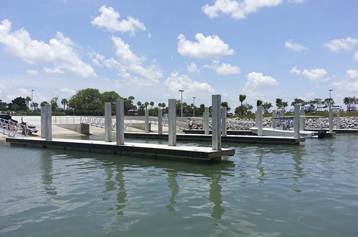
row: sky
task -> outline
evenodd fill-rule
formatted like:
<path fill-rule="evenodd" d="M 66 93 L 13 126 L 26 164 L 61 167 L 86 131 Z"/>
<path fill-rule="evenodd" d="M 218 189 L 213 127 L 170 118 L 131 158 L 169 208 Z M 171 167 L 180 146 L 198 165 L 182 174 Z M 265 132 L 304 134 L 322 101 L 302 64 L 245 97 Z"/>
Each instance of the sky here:
<path fill-rule="evenodd" d="M 102 93 L 106 91 L 115 91 L 123 97 L 135 96 L 134 103 L 143 102 L 168 103 L 168 99 L 180 99 L 189 104 L 211 106 L 211 95 L 220 94 L 222 101 L 227 101 L 232 110 L 240 105 L 239 94 L 245 94 L 247 103 L 255 106 L 258 99 L 275 105 L 276 97 L 291 104 L 295 97 L 307 100 L 332 97 L 336 104 L 343 105 L 343 97 L 358 97 L 358 1 L 354 0 L 148 0 L 35 0 L 31 1 L 11 0 L 0 0 L 0 99 L 8 103 L 18 96 L 33 97 L 33 102 L 49 101 L 54 97 L 70 99 L 77 91 L 88 88 L 98 89 Z"/>

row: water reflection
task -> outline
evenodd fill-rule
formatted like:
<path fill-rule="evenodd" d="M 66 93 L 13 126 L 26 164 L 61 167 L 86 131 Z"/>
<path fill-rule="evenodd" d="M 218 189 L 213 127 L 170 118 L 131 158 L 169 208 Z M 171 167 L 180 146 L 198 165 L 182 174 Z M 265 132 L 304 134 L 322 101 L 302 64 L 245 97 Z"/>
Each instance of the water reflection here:
<path fill-rule="evenodd" d="M 57 193 L 56 188 L 53 184 L 53 166 L 52 155 L 51 155 L 47 152 L 42 152 L 41 155 L 41 160 L 42 180 L 42 184 L 44 184 L 44 188 L 47 194 L 50 195 L 56 195 Z"/>
<path fill-rule="evenodd" d="M 179 191 L 179 186 L 176 179 L 177 175 L 177 172 L 172 170 L 171 171 L 167 171 L 168 175 L 168 177 L 167 179 L 169 183 L 168 187 L 172 190 L 171 196 L 169 201 L 170 203 L 170 204 L 166 206 L 168 211 L 175 211 L 174 204 L 176 204 L 175 198 Z"/>
<path fill-rule="evenodd" d="M 214 204 L 213 211 L 211 215 L 213 218 L 217 219 L 221 219 L 223 214 L 224 214 L 225 210 L 221 205 L 223 203 L 222 199 L 222 195 L 221 190 L 222 190 L 222 186 L 219 184 L 222 177 L 222 175 L 221 173 L 217 173 L 212 176 L 212 182 L 210 186 L 210 196 L 209 200 L 213 202 Z"/>

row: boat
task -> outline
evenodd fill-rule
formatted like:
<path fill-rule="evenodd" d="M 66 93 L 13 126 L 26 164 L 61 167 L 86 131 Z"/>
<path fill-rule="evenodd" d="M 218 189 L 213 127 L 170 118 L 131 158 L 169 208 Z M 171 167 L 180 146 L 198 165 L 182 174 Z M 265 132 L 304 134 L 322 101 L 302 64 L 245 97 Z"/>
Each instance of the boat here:
<path fill-rule="evenodd" d="M 287 137 L 294 137 L 294 130 L 286 130 L 274 128 L 263 128 L 262 131 L 262 135 L 265 136 L 270 136 Z M 310 138 L 314 136 L 314 133 L 309 131 L 300 131 L 299 134 L 300 134 L 300 138 Z M 256 127 L 251 127 L 250 129 L 252 133 L 257 134 L 258 134 L 258 128 Z"/>

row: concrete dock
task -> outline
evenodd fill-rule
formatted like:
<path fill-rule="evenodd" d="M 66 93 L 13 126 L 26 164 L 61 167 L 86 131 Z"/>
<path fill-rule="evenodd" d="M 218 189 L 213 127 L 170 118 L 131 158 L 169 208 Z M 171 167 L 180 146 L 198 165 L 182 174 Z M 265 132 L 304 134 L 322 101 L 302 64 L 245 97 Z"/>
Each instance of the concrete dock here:
<path fill-rule="evenodd" d="M 235 149 L 228 149 L 214 150 L 210 147 L 201 147 L 179 146 L 172 146 L 156 144 L 132 143 L 126 143 L 123 145 L 118 146 L 115 142 L 111 142 L 87 140 L 62 139 L 56 138 L 57 139 L 48 140 L 41 138 L 27 137 L 11 138 L 7 137 L 6 140 L 11 146 L 16 145 L 20 146 L 33 147 L 50 148 L 68 150 L 73 150 L 104 153 L 121 154 L 141 156 L 147 156 L 157 158 L 174 158 L 198 160 L 212 161 L 216 160 L 220 160 L 222 156 L 233 156 L 235 153 Z"/>

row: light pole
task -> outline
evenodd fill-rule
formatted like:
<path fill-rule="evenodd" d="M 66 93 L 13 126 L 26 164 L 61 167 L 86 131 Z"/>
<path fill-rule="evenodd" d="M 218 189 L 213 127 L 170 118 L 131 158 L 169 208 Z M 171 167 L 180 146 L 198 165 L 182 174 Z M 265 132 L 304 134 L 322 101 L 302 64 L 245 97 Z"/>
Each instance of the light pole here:
<path fill-rule="evenodd" d="M 35 90 L 32 90 L 31 93 L 31 100 L 32 104 L 31 105 L 32 109 L 32 113 L 34 110 L 33 102 L 34 104 L 33 99 L 33 91 Z"/>
<path fill-rule="evenodd" d="M 193 117 L 195 117 L 195 98 L 197 97 L 193 97 Z"/>
<path fill-rule="evenodd" d="M 329 104 L 329 109 L 330 109 L 332 105 L 331 98 L 331 93 L 333 90 L 334 89 L 329 89 L 329 99 L 330 97 Z"/>
<path fill-rule="evenodd" d="M 181 94 L 181 118 L 183 114 L 183 106 L 182 108 L 183 100 L 182 95 L 184 91 L 185 90 L 179 90 L 179 91 Z"/>

